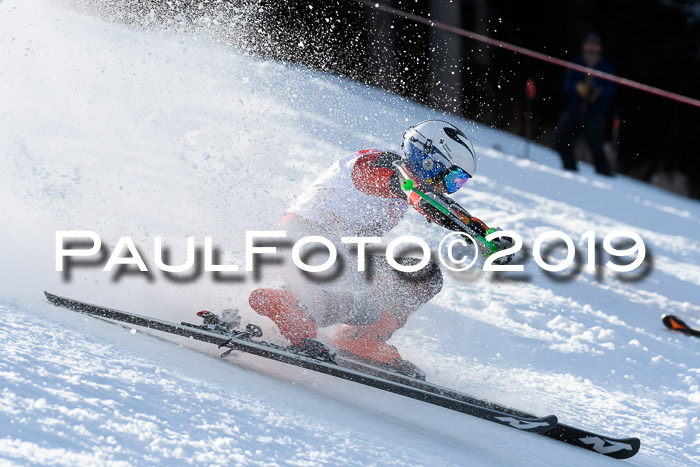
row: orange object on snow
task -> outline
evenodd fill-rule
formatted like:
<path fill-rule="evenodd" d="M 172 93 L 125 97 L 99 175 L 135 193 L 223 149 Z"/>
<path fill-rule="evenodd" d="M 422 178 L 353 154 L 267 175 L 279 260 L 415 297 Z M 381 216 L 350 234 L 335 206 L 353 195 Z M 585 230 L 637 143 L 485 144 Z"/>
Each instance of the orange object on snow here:
<path fill-rule="evenodd" d="M 305 339 L 315 339 L 317 334 L 317 326 L 306 314 L 300 305 L 298 297 L 290 291 L 273 289 L 256 289 L 250 294 L 249 301 L 250 305 L 258 314 L 269 317 L 278 327 L 282 335 L 289 340 L 292 345 L 300 347 Z"/>
<path fill-rule="evenodd" d="M 366 359 L 390 365 L 394 365 L 402 359 L 396 348 L 386 342 L 403 323 L 399 323 L 394 314 L 383 308 L 379 317 L 373 324 L 362 326 L 342 325 L 329 344 L 334 348 Z"/>

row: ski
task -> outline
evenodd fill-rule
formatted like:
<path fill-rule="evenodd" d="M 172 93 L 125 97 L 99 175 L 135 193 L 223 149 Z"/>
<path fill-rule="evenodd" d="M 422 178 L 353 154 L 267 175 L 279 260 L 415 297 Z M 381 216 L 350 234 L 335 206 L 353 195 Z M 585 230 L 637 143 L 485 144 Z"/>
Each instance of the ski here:
<path fill-rule="evenodd" d="M 536 418 L 535 415 L 481 399 L 460 392 L 418 379 L 409 377 L 386 368 L 381 368 L 371 363 L 354 358 L 340 351 L 334 360 L 337 364 L 343 367 L 384 379 L 407 385 L 453 399 L 493 409 L 514 416 L 524 418 Z M 539 434 L 556 440 L 617 459 L 624 459 L 632 457 L 639 451 L 641 443 L 639 439 L 633 437 L 618 439 L 581 429 L 558 422 L 555 428 Z"/>
<path fill-rule="evenodd" d="M 253 341 L 250 331 L 236 331 L 225 334 L 219 331 L 211 331 L 199 326 L 186 323 L 179 324 L 86 303 L 45 292 L 46 297 L 51 304 L 74 311 L 198 340 L 216 345 L 228 349 L 224 355 L 236 350 L 296 366 L 410 398 L 524 431 L 535 433 L 542 433 L 555 428 L 557 424 L 557 418 L 553 415 L 542 417 L 522 417 L 463 400 L 459 400 L 423 389 L 343 367 L 334 362 L 319 360 L 281 346 L 261 341 Z"/>
<path fill-rule="evenodd" d="M 561 423 L 558 423 L 554 429 L 538 434 L 572 445 L 618 459 L 625 459 L 633 456 L 639 451 L 641 444 L 640 440 L 634 437 L 618 439 L 602 435 Z M 479 399 L 460 392 L 431 383 L 411 378 L 388 370 L 375 367 L 367 363 L 340 354 L 335 360 L 342 366 L 369 373 L 388 379 L 462 401 L 480 405 L 519 417 L 535 417 L 530 413 Z"/>
<path fill-rule="evenodd" d="M 688 326 L 684 321 L 677 317 L 673 315 L 666 314 L 662 316 L 662 321 L 665 326 L 669 329 L 673 331 L 677 331 L 690 336 L 700 337 L 700 330 L 694 329 Z"/>
<path fill-rule="evenodd" d="M 640 450 L 640 440 L 636 438 L 614 438 L 559 423 L 555 416 L 542 417 L 487 401 L 447 388 L 400 374 L 385 368 L 380 368 L 342 354 L 337 355 L 334 362 L 325 362 L 296 353 L 287 348 L 253 339 L 262 335 L 258 326 L 248 325 L 244 331 L 231 331 L 211 326 L 184 323 L 178 324 L 93 305 L 44 292 L 49 302 L 57 306 L 96 316 L 173 334 L 192 338 L 227 348 L 225 355 L 236 350 L 287 363 L 408 397 L 525 431 L 536 433 L 562 442 L 618 459 L 625 459 L 633 456 Z"/>

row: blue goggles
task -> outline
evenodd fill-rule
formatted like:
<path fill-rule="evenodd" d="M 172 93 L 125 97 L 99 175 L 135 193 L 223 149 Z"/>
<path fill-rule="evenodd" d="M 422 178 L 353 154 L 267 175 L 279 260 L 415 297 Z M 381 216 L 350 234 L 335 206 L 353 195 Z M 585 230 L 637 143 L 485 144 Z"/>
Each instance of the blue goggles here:
<path fill-rule="evenodd" d="M 458 167 L 455 167 L 443 177 L 443 181 L 446 189 L 449 194 L 453 193 L 459 190 L 467 181 L 470 177 L 470 175 L 462 169 Z"/>

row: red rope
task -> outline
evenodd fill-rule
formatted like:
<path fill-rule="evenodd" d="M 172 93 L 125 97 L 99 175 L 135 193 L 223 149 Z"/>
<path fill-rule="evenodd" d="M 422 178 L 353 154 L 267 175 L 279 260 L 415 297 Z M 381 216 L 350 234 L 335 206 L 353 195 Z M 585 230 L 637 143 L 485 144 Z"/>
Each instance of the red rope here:
<path fill-rule="evenodd" d="M 353 0 L 356 2 L 379 10 L 458 35 L 472 39 L 507 50 L 573 70 L 585 73 L 629 87 L 660 96 L 700 108 L 700 100 L 685 96 L 614 75 L 550 56 L 545 54 L 501 41 L 476 33 L 442 23 L 420 16 L 367 0 Z"/>

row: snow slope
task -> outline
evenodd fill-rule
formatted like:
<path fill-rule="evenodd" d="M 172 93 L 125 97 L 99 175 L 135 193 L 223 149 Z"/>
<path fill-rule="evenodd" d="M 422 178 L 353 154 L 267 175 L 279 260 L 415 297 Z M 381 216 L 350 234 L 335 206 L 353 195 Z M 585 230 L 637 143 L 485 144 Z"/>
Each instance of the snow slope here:
<path fill-rule="evenodd" d="M 174 279 L 157 272 L 116 277 L 94 266 L 74 269 L 69 280 L 55 271 L 55 230 L 94 230 L 113 248 L 120 236 L 131 236 L 152 266 L 152 237 L 163 236 L 176 262 L 184 259 L 184 237 L 212 236 L 228 262 L 242 266 L 244 231 L 273 229 L 295 195 L 334 159 L 364 146 L 396 147 L 407 124 L 442 115 L 400 98 L 332 76 L 247 56 L 200 36 L 137 30 L 99 20 L 42 0 L 6 0 L 0 3 L 0 210 L 0 353 L 0 458 L 11 464 L 48 463 L 294 463 L 529 464 L 551 464 L 552 456 L 571 466 L 614 462 L 585 451 L 325 377 L 240 355 L 225 362 L 210 358 L 216 350 L 177 340 L 184 347 L 50 307 L 42 298 L 43 290 L 175 321 L 192 318 L 193 310 L 239 307 L 245 317 L 274 335 L 272 323 L 249 312 L 245 303 L 250 289 L 276 279 L 268 266 L 260 279 L 243 274 L 220 281 L 208 274 Z M 624 281 L 600 267 L 598 275 L 581 272 L 568 281 L 551 279 L 530 260 L 513 281 L 484 274 L 448 274 L 441 294 L 391 339 L 403 354 L 425 369 L 431 381 L 541 414 L 556 413 L 562 421 L 612 435 L 641 437 L 643 450 L 628 463 L 639 465 L 683 465 L 700 463 L 700 342 L 665 331 L 658 317 L 666 311 L 681 315 L 689 324 L 700 325 L 700 204 L 623 177 L 601 179 L 586 165 L 578 175 L 559 172 L 556 154 L 537 146 L 522 160 L 523 140 L 462 120 L 480 154 L 479 173 L 455 199 L 489 224 L 519 232 L 529 247 L 544 230 L 560 229 L 576 240 L 589 229 L 600 237 L 615 229 L 633 230 L 643 237 L 652 260 L 650 273 L 638 281 Z M 391 235 L 419 234 L 436 247 L 443 234 L 412 213 Z"/>

